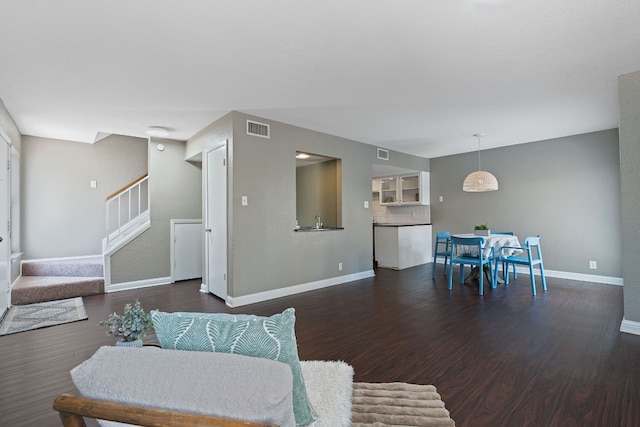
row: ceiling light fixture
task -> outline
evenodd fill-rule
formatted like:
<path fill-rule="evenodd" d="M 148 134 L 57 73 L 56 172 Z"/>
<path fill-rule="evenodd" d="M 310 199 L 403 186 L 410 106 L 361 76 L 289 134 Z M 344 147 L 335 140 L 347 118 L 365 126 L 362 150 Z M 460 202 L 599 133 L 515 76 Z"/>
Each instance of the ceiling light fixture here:
<path fill-rule="evenodd" d="M 308 159 L 310 156 L 308 154 L 304 153 L 298 153 L 296 156 L 297 159 Z"/>
<path fill-rule="evenodd" d="M 153 137 L 165 137 L 169 135 L 169 129 L 163 127 L 155 126 L 151 126 L 146 129 L 146 134 Z"/>
<path fill-rule="evenodd" d="M 463 185 L 463 191 L 468 192 L 485 192 L 498 190 L 498 182 L 495 176 L 489 172 L 481 170 L 480 155 L 480 141 L 483 134 L 473 134 L 478 140 L 478 170 L 469 174 L 465 179 Z"/>

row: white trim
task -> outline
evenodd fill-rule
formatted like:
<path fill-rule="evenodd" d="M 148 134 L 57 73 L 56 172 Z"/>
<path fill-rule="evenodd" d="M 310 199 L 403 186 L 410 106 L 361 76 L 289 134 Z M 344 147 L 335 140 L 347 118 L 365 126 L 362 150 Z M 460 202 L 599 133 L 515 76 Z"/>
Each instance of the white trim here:
<path fill-rule="evenodd" d="M 205 283 L 201 283 L 201 285 L 199 291 L 202 293 L 209 293 L 207 284 Z"/>
<path fill-rule="evenodd" d="M 623 317 L 620 328 L 620 332 L 630 333 L 631 334 L 640 335 L 640 322 L 633 321 L 627 320 Z"/>
<path fill-rule="evenodd" d="M 225 302 L 230 307 L 237 307 L 291 295 L 319 289 L 375 276 L 374 270 L 368 270 L 357 273 L 325 279 L 317 281 L 257 293 L 253 294 L 236 297 L 227 297 Z"/>
<path fill-rule="evenodd" d="M 8 145 L 12 146 L 10 137 L 8 135 L 0 125 L 0 137 L 2 137 L 6 141 Z"/>
<path fill-rule="evenodd" d="M 623 286 L 623 278 L 621 277 L 594 275 L 579 273 L 559 271 L 549 270 L 545 269 L 545 276 L 550 277 L 575 280 L 581 281 L 598 283 L 612 285 Z M 526 268 L 518 268 L 518 273 L 529 274 L 529 270 Z M 539 269 L 537 272 L 534 268 L 534 275 L 539 275 Z"/>
<path fill-rule="evenodd" d="M 104 255 L 111 255 L 115 253 L 146 231 L 151 228 L 151 223 L 150 218 L 147 218 L 145 222 L 141 224 L 137 227 L 133 233 L 127 234 L 125 238 L 119 241 L 109 248 L 105 250 Z M 104 246 L 104 240 L 103 243 Z"/>
<path fill-rule="evenodd" d="M 549 270 L 545 268 L 545 276 L 549 277 L 573 280 L 605 284 L 612 285 L 623 286 L 623 277 L 608 276 L 594 275 L 572 272 Z M 516 268 L 518 273 L 529 274 L 529 268 L 520 266 Z M 537 266 L 534 270 L 534 275 L 539 277 L 540 272 Z M 444 259 L 438 259 L 437 264 L 444 264 Z"/>
<path fill-rule="evenodd" d="M 138 280 L 138 281 L 125 282 L 114 284 L 110 284 L 107 289 L 105 285 L 105 293 L 142 288 L 154 286 L 170 284 L 171 282 L 171 276 L 166 276 L 168 277 L 163 277 L 151 279 Z"/>

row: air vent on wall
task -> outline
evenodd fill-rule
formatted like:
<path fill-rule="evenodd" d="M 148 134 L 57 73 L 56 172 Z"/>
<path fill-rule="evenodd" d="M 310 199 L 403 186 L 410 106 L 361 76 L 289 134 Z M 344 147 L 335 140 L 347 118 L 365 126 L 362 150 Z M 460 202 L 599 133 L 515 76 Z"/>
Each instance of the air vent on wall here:
<path fill-rule="evenodd" d="M 380 159 L 385 160 L 389 160 L 389 151 L 384 149 L 378 148 L 377 151 L 377 158 Z"/>
<path fill-rule="evenodd" d="M 247 119 L 246 124 L 247 127 L 246 130 L 247 135 L 250 135 L 265 138 L 270 138 L 270 125 L 248 120 Z"/>

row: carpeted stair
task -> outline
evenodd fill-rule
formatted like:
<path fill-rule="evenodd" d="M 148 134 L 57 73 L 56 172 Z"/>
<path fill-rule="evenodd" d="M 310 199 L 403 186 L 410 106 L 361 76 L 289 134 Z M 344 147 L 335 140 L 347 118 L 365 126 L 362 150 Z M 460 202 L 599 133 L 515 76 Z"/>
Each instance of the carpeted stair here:
<path fill-rule="evenodd" d="M 11 302 L 15 305 L 20 305 L 92 295 L 104 293 L 104 271 L 101 257 L 90 257 L 64 260 L 46 261 L 22 261 L 22 274 L 13 287 L 11 293 Z"/>

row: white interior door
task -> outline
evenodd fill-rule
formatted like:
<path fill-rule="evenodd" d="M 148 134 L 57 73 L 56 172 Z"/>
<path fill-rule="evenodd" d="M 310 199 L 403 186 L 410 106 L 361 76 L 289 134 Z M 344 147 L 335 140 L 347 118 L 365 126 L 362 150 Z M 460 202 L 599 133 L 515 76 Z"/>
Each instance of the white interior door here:
<path fill-rule="evenodd" d="M 10 260 L 9 245 L 10 241 L 9 230 L 9 210 L 10 206 L 9 177 L 9 159 L 10 147 L 8 137 L 2 132 L 0 132 L 0 318 L 6 311 L 10 301 L 10 282 L 9 278 L 10 264 Z"/>
<path fill-rule="evenodd" d="M 227 147 L 226 143 L 205 152 L 206 169 L 205 216 L 205 230 L 206 278 L 209 292 L 221 298 L 226 299 L 228 295 L 227 286 Z"/>

